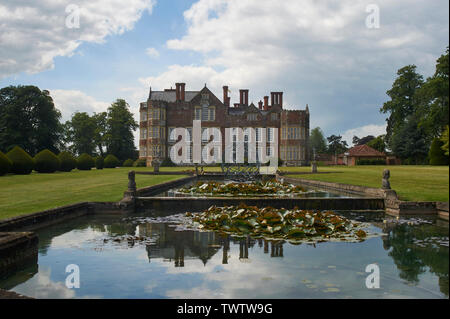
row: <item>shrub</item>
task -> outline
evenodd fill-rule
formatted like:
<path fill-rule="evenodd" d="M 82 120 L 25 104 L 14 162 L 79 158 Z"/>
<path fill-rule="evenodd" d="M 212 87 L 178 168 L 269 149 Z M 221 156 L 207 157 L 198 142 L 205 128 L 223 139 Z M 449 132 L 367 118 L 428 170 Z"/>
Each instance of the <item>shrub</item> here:
<path fill-rule="evenodd" d="M 449 161 L 449 157 L 445 155 L 445 151 L 441 148 L 444 144 L 442 141 L 437 138 L 435 138 L 432 143 L 431 146 L 429 153 L 429 164 L 432 165 L 448 165 Z"/>
<path fill-rule="evenodd" d="M 60 162 L 60 166 L 59 170 L 65 172 L 69 172 L 77 167 L 77 161 L 74 156 L 70 153 L 66 151 L 64 151 L 58 154 L 58 158 Z"/>
<path fill-rule="evenodd" d="M 95 158 L 95 165 L 96 169 L 103 169 L 104 167 L 104 160 L 102 156 L 99 156 Z"/>
<path fill-rule="evenodd" d="M 133 165 L 133 161 L 132 159 L 128 159 L 124 161 L 122 166 L 125 167 L 132 167 Z"/>
<path fill-rule="evenodd" d="M 146 167 L 146 159 L 139 159 L 135 161 L 133 165 L 135 167 Z"/>
<path fill-rule="evenodd" d="M 0 176 L 1 176 L 10 172 L 12 166 L 12 162 L 10 160 L 4 153 L 0 151 Z"/>
<path fill-rule="evenodd" d="M 167 157 L 168 158 L 166 158 L 160 163 L 160 167 L 175 167 L 176 165 L 177 164 L 173 163 L 171 159 Z"/>
<path fill-rule="evenodd" d="M 19 146 L 15 146 L 12 150 L 9 151 L 6 155 L 12 163 L 11 172 L 15 174 L 30 174 L 32 171 L 34 167 L 34 161 L 32 157 L 26 152 L 21 148 Z"/>
<path fill-rule="evenodd" d="M 115 155 L 109 154 L 109 156 L 108 154 L 104 160 L 104 167 L 107 168 L 114 168 L 118 166 L 119 165 L 119 161 Z"/>
<path fill-rule="evenodd" d="M 37 172 L 42 173 L 52 173 L 58 170 L 60 166 L 60 161 L 56 155 L 54 153 L 47 149 L 45 149 L 35 155 L 34 160 L 35 164 L 34 168 Z"/>
<path fill-rule="evenodd" d="M 78 157 L 77 164 L 77 168 L 80 170 L 89 170 L 95 166 L 94 159 L 89 155 L 85 153 L 83 153 Z"/>
<path fill-rule="evenodd" d="M 356 162 L 356 165 L 386 165 L 386 160 L 382 159 L 361 159 Z"/>

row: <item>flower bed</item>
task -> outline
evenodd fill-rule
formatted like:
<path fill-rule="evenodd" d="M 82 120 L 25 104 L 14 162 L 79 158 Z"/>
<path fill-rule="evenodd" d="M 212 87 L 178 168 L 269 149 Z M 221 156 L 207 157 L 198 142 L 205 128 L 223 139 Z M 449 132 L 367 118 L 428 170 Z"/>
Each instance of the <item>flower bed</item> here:
<path fill-rule="evenodd" d="M 276 209 L 271 207 L 259 208 L 251 206 L 242 205 L 238 206 L 219 207 L 213 206 L 200 213 L 186 213 L 186 216 L 191 218 L 192 226 L 201 229 L 206 230 L 219 231 L 235 235 L 251 236 L 255 238 L 261 237 L 277 239 L 285 239 L 296 242 L 311 241 L 360 241 L 365 239 L 369 234 L 363 229 L 367 224 L 354 221 L 329 211 L 312 211 L 296 209 L 289 210 L 285 209 Z"/>
<path fill-rule="evenodd" d="M 195 186 L 179 189 L 179 192 L 185 193 L 206 195 L 215 196 L 213 195 L 230 196 L 291 196 L 298 194 L 307 193 L 306 189 L 300 186 L 285 183 L 281 183 L 274 180 L 264 182 L 242 183 L 233 182 L 227 183 L 213 182 L 215 181 L 206 182 L 198 182 Z"/>

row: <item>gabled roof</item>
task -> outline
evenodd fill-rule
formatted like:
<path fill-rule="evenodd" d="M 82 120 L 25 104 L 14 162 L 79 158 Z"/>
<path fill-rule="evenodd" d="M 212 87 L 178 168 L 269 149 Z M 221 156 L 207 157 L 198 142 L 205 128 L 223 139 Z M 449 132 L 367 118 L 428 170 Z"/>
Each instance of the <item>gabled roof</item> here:
<path fill-rule="evenodd" d="M 364 144 L 365 145 L 359 145 L 351 148 L 345 153 L 348 153 L 348 156 L 356 156 L 354 157 L 361 156 L 375 156 L 379 157 L 381 156 L 385 156 L 385 154 L 376 150 L 369 146 Z M 344 156 L 344 153 L 340 155 Z"/>
<path fill-rule="evenodd" d="M 168 102 L 176 102 L 176 91 L 174 90 L 166 90 L 164 91 L 151 91 L 149 95 L 149 100 L 158 100 Z M 190 101 L 200 92 L 198 91 L 185 91 L 185 101 L 189 102 Z"/>

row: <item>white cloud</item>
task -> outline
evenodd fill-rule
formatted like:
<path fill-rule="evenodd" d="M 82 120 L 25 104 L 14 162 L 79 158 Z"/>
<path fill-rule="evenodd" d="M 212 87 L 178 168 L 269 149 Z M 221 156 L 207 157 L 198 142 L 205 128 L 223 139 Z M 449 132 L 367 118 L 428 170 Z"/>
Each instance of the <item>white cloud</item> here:
<path fill-rule="evenodd" d="M 436 58 L 443 53 L 448 43 L 448 1 L 440 0 L 426 3 L 418 0 L 389 1 L 385 0 L 376 1 L 380 8 L 380 29 L 367 29 L 365 22 L 367 15 L 366 6 L 374 2 L 369 0 L 347 0 L 318 2 L 313 0 L 298 1 L 294 0 L 277 1 L 199 0 L 183 13 L 188 28 L 184 36 L 166 41 L 167 47 L 172 50 L 191 51 L 201 54 L 203 60 L 195 65 L 171 65 L 165 72 L 140 79 L 142 83 L 155 89 L 169 88 L 176 82 L 186 82 L 188 88 L 197 90 L 202 88 L 205 82 L 221 98 L 221 85 L 229 85 L 232 91 L 232 102 L 238 98 L 236 93 L 239 88 L 250 88 L 250 101 L 256 102 L 271 91 L 284 91 L 285 108 L 302 108 L 308 103 L 311 111 L 311 127 L 320 125 L 330 134 L 342 132 L 345 128 L 372 123 L 381 124 L 385 120 L 378 110 L 386 98 L 385 92 L 390 86 L 397 70 L 407 64 L 417 64 L 420 72 L 426 76 L 433 72 Z"/>
<path fill-rule="evenodd" d="M 58 56 L 71 56 L 82 42 L 88 42 L 103 43 L 107 36 L 121 33 L 133 29 L 135 22 L 140 19 L 142 13 L 146 10 L 151 13 L 155 0 L 132 0 L 128 1 L 116 0 L 80 0 L 68 1 L 52 0 L 42 1 L 24 0 L 20 1 L 14 0 L 7 0 L 0 2 L 0 78 L 23 72 L 34 73 L 53 68 L 54 58 Z M 66 28 L 66 18 L 70 13 L 66 13 L 66 7 L 70 4 L 78 5 L 80 12 L 80 19 L 79 28 Z"/>
<path fill-rule="evenodd" d="M 112 101 L 108 102 L 100 101 L 91 96 L 88 95 L 81 91 L 77 90 L 49 90 L 50 94 L 53 99 L 56 108 L 61 111 L 62 115 L 62 121 L 70 120 L 73 113 L 78 112 L 86 112 L 91 115 L 95 112 L 97 113 L 107 111 L 107 108 L 111 105 Z"/>
<path fill-rule="evenodd" d="M 346 131 L 342 134 L 342 139 L 346 141 L 347 141 L 348 145 L 351 146 L 353 145 L 352 141 L 354 136 L 361 138 L 366 136 L 371 135 L 376 137 L 380 135 L 386 134 L 386 125 L 382 125 L 370 124 L 371 125 L 367 125 L 360 127 L 350 129 Z"/>
<path fill-rule="evenodd" d="M 146 54 L 151 57 L 154 58 L 158 58 L 160 55 L 158 51 L 154 48 L 151 47 L 146 49 Z"/>

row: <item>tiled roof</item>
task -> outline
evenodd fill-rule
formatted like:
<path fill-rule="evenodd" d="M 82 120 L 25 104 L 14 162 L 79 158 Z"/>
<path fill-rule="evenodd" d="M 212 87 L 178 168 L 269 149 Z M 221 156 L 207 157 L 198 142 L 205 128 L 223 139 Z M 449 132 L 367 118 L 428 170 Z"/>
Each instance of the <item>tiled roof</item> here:
<path fill-rule="evenodd" d="M 374 149 L 369 146 L 364 144 L 365 145 L 359 145 L 351 148 L 345 153 L 348 153 L 348 156 L 356 156 L 354 157 L 361 156 L 385 156 L 385 154 L 378 151 Z M 345 154 L 341 154 L 342 156 Z"/>
<path fill-rule="evenodd" d="M 167 102 L 175 102 L 176 100 L 176 92 L 177 91 L 174 90 L 170 91 L 151 91 L 151 93 L 149 97 L 150 100 L 159 100 Z M 198 91 L 185 91 L 185 101 L 189 102 L 190 101 L 200 92 Z"/>

